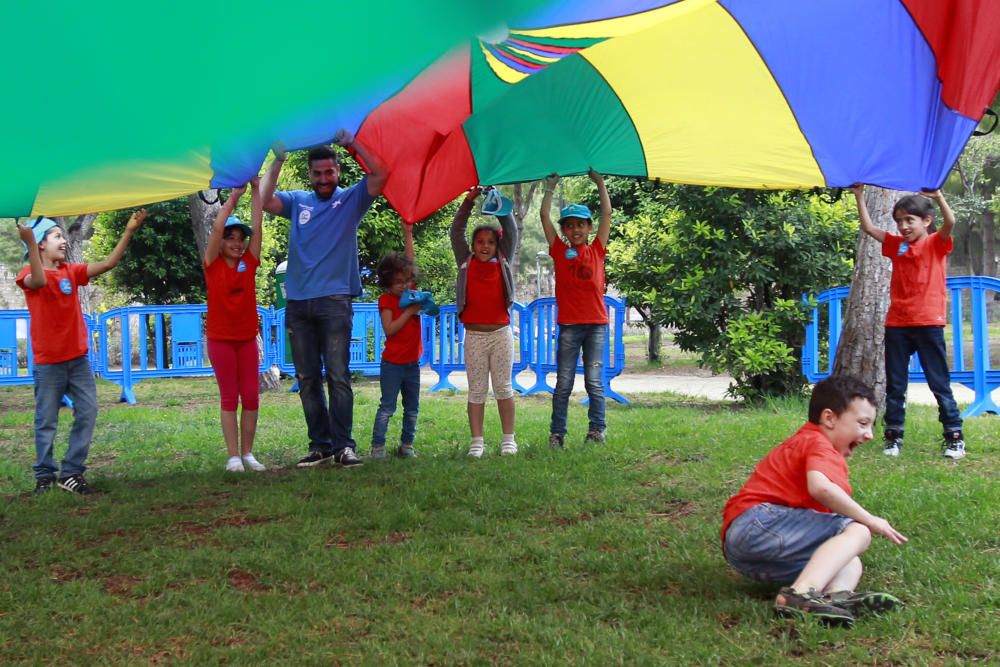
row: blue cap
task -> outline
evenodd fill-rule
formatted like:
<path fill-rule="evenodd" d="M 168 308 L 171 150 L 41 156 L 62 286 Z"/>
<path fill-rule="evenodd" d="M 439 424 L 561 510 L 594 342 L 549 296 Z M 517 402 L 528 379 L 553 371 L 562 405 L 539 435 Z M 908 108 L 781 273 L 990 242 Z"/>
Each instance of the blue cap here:
<path fill-rule="evenodd" d="M 48 232 L 60 226 L 54 220 L 40 216 L 33 221 L 30 225 L 33 233 L 36 244 L 41 244 L 44 240 Z M 24 249 L 24 259 L 27 260 L 28 256 L 28 249 L 26 244 L 22 240 L 21 244 Z"/>
<path fill-rule="evenodd" d="M 564 220 L 568 218 L 578 218 L 588 220 L 592 220 L 592 216 L 591 212 L 587 206 L 582 204 L 571 204 L 560 209 L 560 215 L 559 224 L 562 225 Z"/>
<path fill-rule="evenodd" d="M 505 197 L 496 189 L 492 189 L 487 192 L 481 211 L 483 214 L 501 217 L 506 216 L 511 214 L 513 206 L 511 200 Z"/>
<path fill-rule="evenodd" d="M 225 225 L 224 231 L 234 227 L 242 230 L 246 238 L 249 238 L 252 234 L 251 228 L 234 216 L 230 216 Z"/>

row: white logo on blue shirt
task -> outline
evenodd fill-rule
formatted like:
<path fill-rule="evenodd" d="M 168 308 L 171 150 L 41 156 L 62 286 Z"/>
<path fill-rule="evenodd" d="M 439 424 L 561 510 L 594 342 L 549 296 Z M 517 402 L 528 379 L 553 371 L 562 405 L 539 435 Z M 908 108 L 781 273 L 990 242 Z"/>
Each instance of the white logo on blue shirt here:
<path fill-rule="evenodd" d="M 909 247 L 910 247 L 908 243 L 904 241 L 900 244 L 898 252 L 898 256 L 902 256 L 903 255 L 908 251 Z"/>
<path fill-rule="evenodd" d="M 59 287 L 63 294 L 68 295 L 72 294 L 72 285 L 71 281 L 67 278 L 62 278 L 59 283 Z"/>
<path fill-rule="evenodd" d="M 342 201 L 338 199 L 332 203 L 331 208 L 334 209 L 338 208 L 342 203 Z"/>
<path fill-rule="evenodd" d="M 303 225 L 307 224 L 311 218 L 312 212 L 311 208 L 301 207 L 298 218 L 298 224 Z"/>
<path fill-rule="evenodd" d="M 245 262 L 246 261 L 240 260 L 237 266 L 237 272 L 240 273 L 245 272 L 247 268 Z"/>

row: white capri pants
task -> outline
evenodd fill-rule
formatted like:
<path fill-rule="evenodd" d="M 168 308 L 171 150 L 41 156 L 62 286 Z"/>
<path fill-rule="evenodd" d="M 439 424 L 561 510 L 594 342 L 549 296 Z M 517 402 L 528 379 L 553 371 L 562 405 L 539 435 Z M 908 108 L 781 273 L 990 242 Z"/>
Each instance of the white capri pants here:
<path fill-rule="evenodd" d="M 468 403 L 482 404 L 486 402 L 491 378 L 495 399 L 502 400 L 511 398 L 515 395 L 512 386 L 513 343 L 512 330 L 508 325 L 496 330 L 484 332 L 465 329 L 464 352 L 466 370 L 469 388 Z"/>

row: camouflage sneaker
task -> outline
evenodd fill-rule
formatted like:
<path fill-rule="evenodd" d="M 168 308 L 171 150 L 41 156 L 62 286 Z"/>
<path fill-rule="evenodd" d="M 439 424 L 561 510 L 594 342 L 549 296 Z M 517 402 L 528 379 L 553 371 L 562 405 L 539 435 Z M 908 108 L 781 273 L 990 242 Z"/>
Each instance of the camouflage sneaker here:
<path fill-rule="evenodd" d="M 811 617 L 826 625 L 849 627 L 853 625 L 855 618 L 852 613 L 841 607 L 834 605 L 821 594 L 813 589 L 806 593 L 798 593 L 789 587 L 784 587 L 779 592 L 778 597 L 784 599 L 783 603 L 776 600 L 774 607 L 775 614 L 782 617 L 803 620 Z"/>
<path fill-rule="evenodd" d="M 564 435 L 557 433 L 551 433 L 549 440 L 549 447 L 552 449 L 560 449 L 564 448 Z"/>
<path fill-rule="evenodd" d="M 584 440 L 584 444 L 605 444 L 605 433 L 602 431 L 594 430 L 590 430 L 587 434 Z"/>
<path fill-rule="evenodd" d="M 413 444 L 401 444 L 397 450 L 397 456 L 400 458 L 415 458 L 417 454 L 414 448 Z"/>
<path fill-rule="evenodd" d="M 878 615 L 893 610 L 902 606 L 901 600 L 890 594 L 881 592 L 855 591 L 838 591 L 825 594 L 824 598 L 834 605 L 850 612 L 856 616 L 867 614 L 873 614 Z"/>
<path fill-rule="evenodd" d="M 385 446 L 372 446 L 368 455 L 368 458 L 373 461 L 384 461 L 388 460 L 388 455 Z"/>

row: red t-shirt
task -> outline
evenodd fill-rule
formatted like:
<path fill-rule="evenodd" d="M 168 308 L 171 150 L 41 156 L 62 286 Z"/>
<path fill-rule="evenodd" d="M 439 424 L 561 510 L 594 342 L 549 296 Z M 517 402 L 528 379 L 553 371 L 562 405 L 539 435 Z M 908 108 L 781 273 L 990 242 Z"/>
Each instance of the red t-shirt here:
<path fill-rule="evenodd" d="M 553 259 L 555 272 L 555 293 L 558 313 L 557 318 L 559 324 L 605 324 L 609 321 L 607 309 L 604 301 L 605 287 L 605 261 L 606 249 L 598 238 L 588 245 L 570 248 L 562 239 L 557 237 L 550 246 L 549 253 Z M 572 257 L 567 257 L 567 251 L 571 252 Z"/>
<path fill-rule="evenodd" d="M 954 243 L 950 236 L 946 241 L 935 231 L 913 245 L 905 243 L 902 237 L 887 233 L 882 244 L 882 255 L 891 259 L 893 269 L 890 287 L 891 302 L 884 326 L 898 327 L 921 326 L 944 326 L 946 322 L 946 257 L 952 250 Z"/>
<path fill-rule="evenodd" d="M 208 338 L 218 340 L 247 340 L 256 337 L 259 327 L 255 289 L 255 273 L 260 261 L 247 251 L 234 267 L 230 267 L 220 255 L 208 266 L 203 265 L 207 290 L 207 303 L 206 334 Z"/>
<path fill-rule="evenodd" d="M 61 263 L 57 269 L 45 270 L 46 285 L 38 289 L 28 289 L 23 282 L 31 273 L 31 266 L 25 266 L 18 274 L 15 283 L 24 290 L 30 317 L 30 332 L 34 364 L 60 363 L 88 354 L 88 333 L 77 294 L 77 288 L 89 284 L 86 264 L 73 264 Z"/>
<path fill-rule="evenodd" d="M 819 471 L 850 495 L 852 490 L 848 480 L 848 468 L 846 460 L 836 449 L 824 432 L 815 424 L 807 422 L 791 437 L 772 450 L 760 461 L 743 487 L 726 502 L 723 512 L 722 539 L 731 522 L 749 508 L 765 502 L 789 507 L 811 509 L 822 512 L 832 511 L 819 503 L 808 493 L 807 471 Z"/>
<path fill-rule="evenodd" d="M 510 319 L 506 304 L 501 264 L 497 261 L 483 261 L 470 257 L 467 267 L 466 302 L 460 317 L 463 324 L 491 324 L 506 325 L 510 323 Z"/>
<path fill-rule="evenodd" d="M 408 364 L 418 361 L 422 355 L 421 319 L 419 313 L 411 317 L 396 334 L 387 337 L 382 354 L 382 360 L 396 364 Z M 403 310 L 400 306 L 400 297 L 384 292 L 379 299 L 378 304 L 380 315 L 382 311 L 387 310 L 391 311 L 391 319 L 394 320 L 402 316 Z"/>

